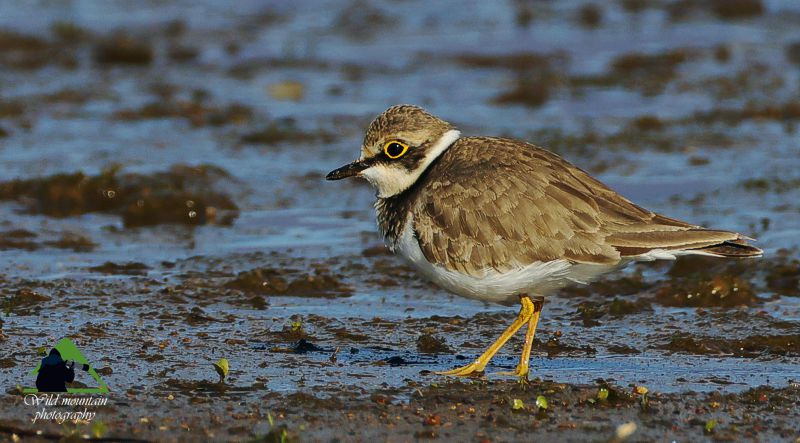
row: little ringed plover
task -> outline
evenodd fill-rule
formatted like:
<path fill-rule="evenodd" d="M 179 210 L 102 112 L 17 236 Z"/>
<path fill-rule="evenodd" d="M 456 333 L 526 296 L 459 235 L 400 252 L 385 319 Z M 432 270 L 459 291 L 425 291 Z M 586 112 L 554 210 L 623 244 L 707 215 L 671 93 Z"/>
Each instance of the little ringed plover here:
<path fill-rule="evenodd" d="M 406 259 L 421 274 L 439 286 L 461 296 L 495 303 L 521 305 L 518 317 L 487 350 L 472 363 L 441 374 L 463 376 L 482 373 L 491 358 L 517 330 L 527 325 L 522 355 L 513 374 L 527 378 L 532 343 L 545 296 L 569 284 L 584 283 L 633 261 L 672 260 L 681 255 L 701 255 L 717 257 L 757 257 L 763 251 L 746 243 L 747 238 L 735 232 L 709 229 L 657 214 L 635 204 L 558 155 L 524 141 L 493 137 L 463 137 L 453 125 L 413 105 L 397 105 L 386 110 L 370 124 L 362 145 L 359 159 L 327 174 L 328 181 L 356 176 L 367 179 L 377 192 L 376 210 L 378 226 L 390 250 Z"/>

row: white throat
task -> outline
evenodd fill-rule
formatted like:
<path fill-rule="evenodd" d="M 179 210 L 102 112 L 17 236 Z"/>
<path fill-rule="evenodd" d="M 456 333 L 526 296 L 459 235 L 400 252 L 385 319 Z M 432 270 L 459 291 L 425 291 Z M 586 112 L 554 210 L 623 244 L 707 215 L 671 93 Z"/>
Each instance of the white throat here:
<path fill-rule="evenodd" d="M 390 166 L 382 164 L 376 165 L 362 171 L 360 175 L 369 181 L 377 190 L 378 197 L 383 198 L 387 198 L 400 193 L 412 186 L 433 161 L 436 159 L 460 137 L 460 131 L 453 129 L 443 134 L 434 144 L 425 156 L 419 166 L 413 171 L 409 172 L 404 169 Z"/>

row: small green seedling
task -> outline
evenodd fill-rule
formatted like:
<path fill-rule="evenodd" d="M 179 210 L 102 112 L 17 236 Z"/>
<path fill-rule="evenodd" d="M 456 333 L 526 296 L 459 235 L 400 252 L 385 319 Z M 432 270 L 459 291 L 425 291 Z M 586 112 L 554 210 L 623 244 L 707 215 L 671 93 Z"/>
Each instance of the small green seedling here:
<path fill-rule="evenodd" d="M 215 363 L 213 365 L 220 378 L 220 383 L 224 382 L 224 380 L 227 376 L 229 372 L 229 363 L 227 359 L 221 358 Z"/>

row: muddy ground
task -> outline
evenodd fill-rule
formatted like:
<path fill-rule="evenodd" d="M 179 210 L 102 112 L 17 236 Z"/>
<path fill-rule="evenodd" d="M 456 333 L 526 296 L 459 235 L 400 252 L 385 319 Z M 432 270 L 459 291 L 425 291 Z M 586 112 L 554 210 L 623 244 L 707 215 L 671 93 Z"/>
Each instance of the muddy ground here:
<path fill-rule="evenodd" d="M 774 0 L 474 3 L 468 7 L 452 2 L 236 2 L 236 8 L 210 1 L 0 2 L 0 440 L 193 441 L 615 441 L 796 441 L 800 436 L 800 302 L 800 8 L 795 2 Z M 464 133 L 518 136 L 554 150 L 648 208 L 695 223 L 738 231 L 758 239 L 764 259 L 726 262 L 704 258 L 633 265 L 592 285 L 565 289 L 547 300 L 537 335 L 529 384 L 496 373 L 514 368 L 522 337 L 515 337 L 493 361 L 484 377 L 460 380 L 433 374 L 472 360 L 514 319 L 515 309 L 457 298 L 423 281 L 383 247 L 375 229 L 371 191 L 364 183 L 325 183 L 324 173 L 355 158 L 364 128 L 384 107 L 403 102 L 420 104 L 458 125 Z M 92 421 L 31 421 L 36 411 L 19 391 L 34 384 L 33 371 L 43 352 L 65 336 L 73 339 L 112 390 Z M 231 370 L 222 381 L 213 364 L 227 358 Z M 95 381 L 80 371 L 73 387 L 93 387 Z"/>

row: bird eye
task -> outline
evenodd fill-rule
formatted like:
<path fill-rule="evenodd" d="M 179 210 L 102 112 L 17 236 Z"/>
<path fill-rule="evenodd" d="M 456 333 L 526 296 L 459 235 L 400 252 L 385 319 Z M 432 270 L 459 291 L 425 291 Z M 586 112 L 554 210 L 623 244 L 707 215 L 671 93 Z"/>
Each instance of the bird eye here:
<path fill-rule="evenodd" d="M 392 159 L 396 159 L 400 157 L 406 153 L 408 149 L 408 146 L 398 141 L 389 141 L 384 147 L 384 151 L 387 156 Z"/>

